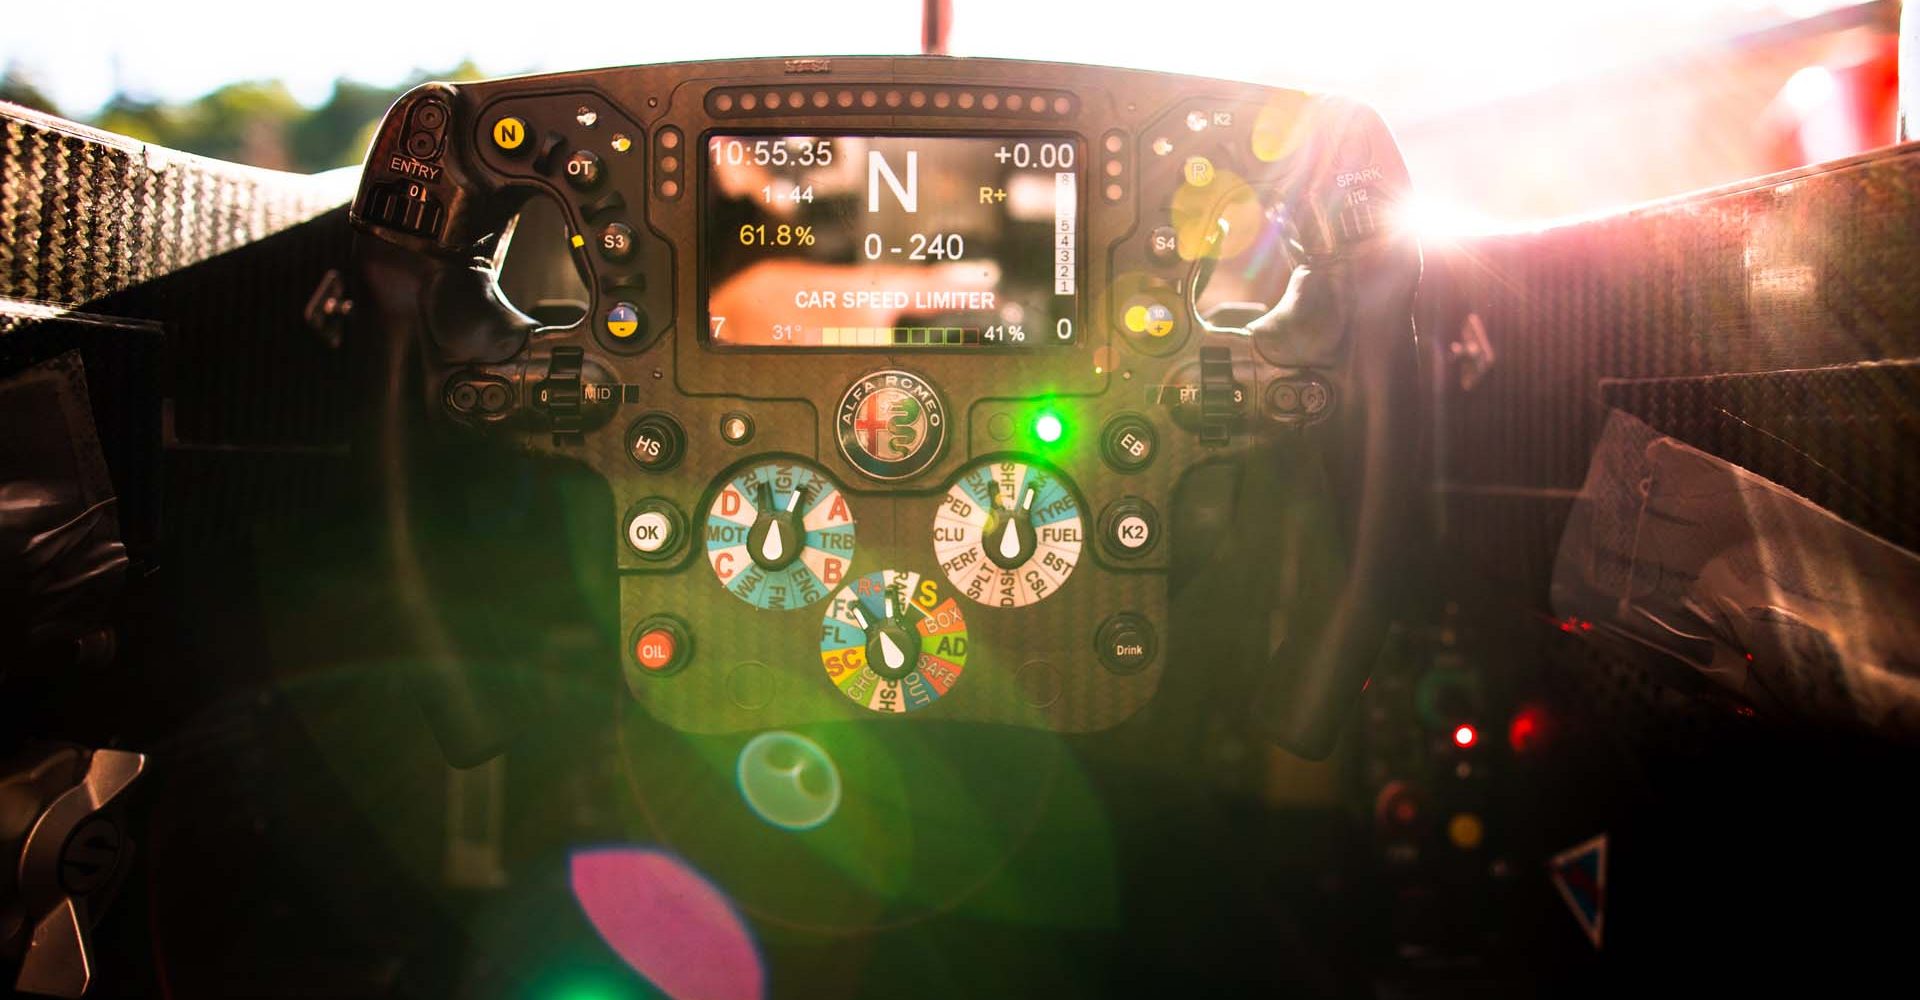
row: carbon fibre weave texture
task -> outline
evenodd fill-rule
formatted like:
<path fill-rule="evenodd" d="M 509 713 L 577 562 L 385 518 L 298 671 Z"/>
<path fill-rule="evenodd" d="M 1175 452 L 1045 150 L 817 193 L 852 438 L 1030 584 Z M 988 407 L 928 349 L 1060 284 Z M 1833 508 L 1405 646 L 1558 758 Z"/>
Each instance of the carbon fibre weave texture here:
<path fill-rule="evenodd" d="M 1901 545 L 1920 548 L 1920 146 L 1920 144 L 1907 146 L 1576 225 L 1482 239 L 1442 251 L 1429 273 L 1450 284 L 1431 293 L 1426 321 L 1444 358 L 1471 316 L 1478 316 L 1494 361 L 1471 390 L 1462 388 L 1457 365 L 1449 370 L 1440 396 L 1438 474 L 1449 560 L 1530 607 L 1544 608 L 1555 547 L 1609 408 L 1625 409 L 1667 434 L 1754 471 Z"/>
<path fill-rule="evenodd" d="M 66 307 L 83 304 L 258 240 L 342 204 L 351 193 L 352 177 L 296 175 L 219 162 L 138 143 L 7 104 L 0 104 L 0 295 Z"/>

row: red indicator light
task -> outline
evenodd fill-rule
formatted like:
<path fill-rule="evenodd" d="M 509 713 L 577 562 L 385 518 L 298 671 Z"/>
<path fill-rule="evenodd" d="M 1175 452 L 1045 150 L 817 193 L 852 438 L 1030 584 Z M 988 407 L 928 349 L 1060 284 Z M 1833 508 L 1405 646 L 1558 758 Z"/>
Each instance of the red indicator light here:
<path fill-rule="evenodd" d="M 1547 723 L 1545 711 L 1536 705 L 1528 705 L 1516 712 L 1510 722 L 1508 731 L 1509 743 L 1515 753 L 1527 753 L 1539 749 L 1545 744 L 1547 736 Z"/>
<path fill-rule="evenodd" d="M 1453 740 L 1457 746 L 1464 749 L 1472 747 L 1477 741 L 1478 737 L 1477 731 L 1471 724 L 1461 724 L 1453 731 Z"/>

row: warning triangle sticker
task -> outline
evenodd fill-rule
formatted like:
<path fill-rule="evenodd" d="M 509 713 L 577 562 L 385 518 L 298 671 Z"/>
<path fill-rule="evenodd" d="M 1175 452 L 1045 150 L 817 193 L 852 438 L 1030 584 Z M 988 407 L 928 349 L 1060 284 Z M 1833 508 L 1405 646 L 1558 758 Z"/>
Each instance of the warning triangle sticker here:
<path fill-rule="evenodd" d="M 1601 947 L 1605 910 L 1607 835 L 1601 834 L 1554 856 L 1547 864 L 1554 885 L 1571 910 L 1595 948 Z"/>

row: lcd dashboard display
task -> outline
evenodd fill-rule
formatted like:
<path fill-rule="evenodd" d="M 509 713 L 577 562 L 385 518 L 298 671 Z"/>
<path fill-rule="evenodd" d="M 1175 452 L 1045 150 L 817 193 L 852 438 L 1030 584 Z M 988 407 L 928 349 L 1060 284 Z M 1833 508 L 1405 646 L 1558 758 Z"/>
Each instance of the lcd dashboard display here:
<path fill-rule="evenodd" d="M 1073 344 L 1079 335 L 1081 147 L 1073 137 L 1030 135 L 1012 137 L 714 134 L 706 138 L 703 231 L 708 342 L 716 347 L 963 350 L 990 347 L 1023 348 Z"/>

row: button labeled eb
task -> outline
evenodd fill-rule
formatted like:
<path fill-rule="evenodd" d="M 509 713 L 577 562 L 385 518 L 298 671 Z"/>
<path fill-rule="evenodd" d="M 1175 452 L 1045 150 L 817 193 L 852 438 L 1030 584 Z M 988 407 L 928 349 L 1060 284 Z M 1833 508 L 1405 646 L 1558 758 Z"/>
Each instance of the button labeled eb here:
<path fill-rule="evenodd" d="M 1136 413 L 1121 413 L 1112 418 L 1104 427 L 1101 438 L 1101 454 L 1109 466 L 1122 473 L 1138 472 L 1151 464 L 1157 453 L 1157 433 L 1147 419 Z"/>

